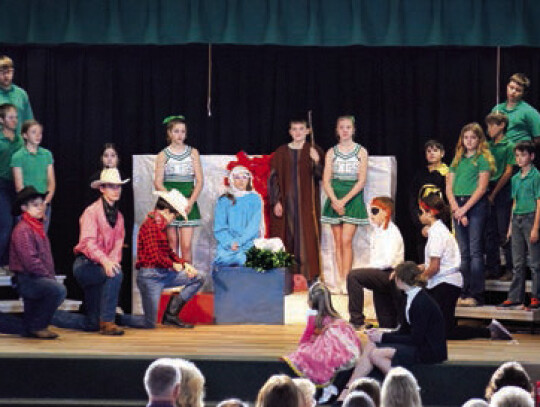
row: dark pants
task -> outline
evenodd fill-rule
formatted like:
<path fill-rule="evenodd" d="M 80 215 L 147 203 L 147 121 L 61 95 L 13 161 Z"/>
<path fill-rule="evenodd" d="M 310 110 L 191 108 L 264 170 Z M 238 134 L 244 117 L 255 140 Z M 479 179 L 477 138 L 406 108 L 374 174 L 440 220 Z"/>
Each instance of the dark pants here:
<path fill-rule="evenodd" d="M 447 283 L 441 283 L 431 289 L 426 290 L 439 306 L 442 312 L 445 324 L 446 335 L 447 339 L 456 340 L 462 340 L 476 338 L 490 338 L 490 333 L 489 329 L 480 327 L 462 326 L 457 325 L 455 318 L 455 312 L 456 304 L 461 292 L 461 288 Z"/>
<path fill-rule="evenodd" d="M 511 184 L 509 181 L 499 192 L 495 197 L 493 205 L 489 205 L 488 216 L 485 231 L 485 239 L 486 269 L 496 273 L 500 273 L 500 253 L 499 248 L 503 249 L 507 271 L 510 271 L 512 267 L 512 259 L 511 246 L 507 241 L 507 235 L 510 219 L 512 203 L 511 192 Z M 490 189 L 488 195 L 495 185 L 490 184 Z"/>
<path fill-rule="evenodd" d="M 485 284 L 483 250 L 483 237 L 487 215 L 488 207 L 488 202 L 486 197 L 484 196 L 465 214 L 468 219 L 468 225 L 464 226 L 454 221 L 456 236 L 461 256 L 461 264 L 460 269 L 463 276 L 464 283 L 461 294 L 463 298 L 467 298 L 471 297 L 477 300 L 479 304 L 484 304 L 484 288 Z M 466 196 L 457 196 L 456 199 L 460 207 L 464 205 L 470 197 Z"/>
<path fill-rule="evenodd" d="M 23 298 L 24 306 L 24 325 L 26 332 L 36 332 L 47 328 L 50 323 L 54 313 L 64 300 L 66 296 L 66 289 L 62 284 L 57 282 L 54 278 L 51 278 L 19 273 L 17 277 L 16 287 L 20 296 Z"/>
<path fill-rule="evenodd" d="M 398 323 L 398 317 L 401 313 L 403 305 L 403 295 L 396 286 L 393 280 L 389 279 L 392 269 L 384 270 L 372 268 L 352 269 L 347 278 L 347 287 L 349 295 L 349 303 L 350 323 L 357 325 L 362 325 L 365 321 L 365 317 L 363 312 L 364 306 L 364 288 L 372 290 L 375 309 L 380 328 L 395 328 Z"/>

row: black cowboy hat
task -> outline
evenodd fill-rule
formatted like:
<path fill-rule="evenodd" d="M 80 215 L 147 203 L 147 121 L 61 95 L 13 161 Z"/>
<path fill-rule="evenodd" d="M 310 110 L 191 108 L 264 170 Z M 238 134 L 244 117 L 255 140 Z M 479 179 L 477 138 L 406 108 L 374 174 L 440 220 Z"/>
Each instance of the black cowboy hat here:
<path fill-rule="evenodd" d="M 22 214 L 21 206 L 26 204 L 33 199 L 40 197 L 44 199 L 48 193 L 41 193 L 36 190 L 33 186 L 25 186 L 22 190 L 18 192 L 14 203 L 12 207 L 12 216 L 18 216 Z"/>

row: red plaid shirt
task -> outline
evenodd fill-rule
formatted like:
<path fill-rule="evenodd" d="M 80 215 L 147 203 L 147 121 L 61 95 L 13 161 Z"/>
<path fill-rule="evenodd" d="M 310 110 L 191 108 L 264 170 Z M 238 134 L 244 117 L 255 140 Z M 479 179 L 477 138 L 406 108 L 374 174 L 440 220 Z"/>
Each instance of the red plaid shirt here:
<path fill-rule="evenodd" d="M 186 262 L 181 258 L 170 248 L 165 231 L 167 223 L 164 217 L 157 211 L 149 212 L 138 233 L 137 246 L 137 257 L 136 268 L 172 268 L 174 263 L 179 263 L 183 264 Z"/>

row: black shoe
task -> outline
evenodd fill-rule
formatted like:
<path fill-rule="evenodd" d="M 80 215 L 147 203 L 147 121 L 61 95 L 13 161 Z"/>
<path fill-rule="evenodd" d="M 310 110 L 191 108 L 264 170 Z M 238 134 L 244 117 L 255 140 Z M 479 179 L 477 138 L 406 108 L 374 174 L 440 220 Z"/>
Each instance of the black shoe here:
<path fill-rule="evenodd" d="M 162 324 L 164 325 L 168 325 L 175 326 L 179 328 L 194 328 L 193 324 L 186 323 L 181 320 L 177 315 L 172 315 L 165 313 L 162 320 Z"/>

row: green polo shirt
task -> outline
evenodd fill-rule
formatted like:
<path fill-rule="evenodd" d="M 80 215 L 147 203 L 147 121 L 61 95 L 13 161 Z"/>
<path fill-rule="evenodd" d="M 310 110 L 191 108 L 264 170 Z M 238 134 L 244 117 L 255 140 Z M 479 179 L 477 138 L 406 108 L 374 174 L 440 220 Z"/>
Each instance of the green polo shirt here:
<path fill-rule="evenodd" d="M 505 170 L 508 165 L 513 166 L 515 163 L 514 144 L 510 141 L 503 137 L 500 141 L 496 143 L 491 140 L 489 142 L 489 147 L 492 154 L 494 158 L 496 166 L 496 171 L 491 175 L 490 181 L 497 181 L 501 177 Z"/>
<path fill-rule="evenodd" d="M 489 164 L 483 155 L 474 155 L 470 157 L 463 156 L 456 167 L 450 167 L 450 172 L 455 174 L 453 185 L 453 192 L 455 196 L 469 196 L 473 194 L 477 187 L 480 172 L 490 172 Z"/>
<path fill-rule="evenodd" d="M 526 102 L 522 100 L 512 109 L 507 109 L 506 102 L 496 105 L 492 110 L 492 112 L 499 111 L 507 115 L 509 122 L 507 131 L 505 137 L 509 140 L 516 144 L 520 141 L 526 140 L 531 141 L 536 137 L 540 137 L 540 113 L 534 108 Z"/>
<path fill-rule="evenodd" d="M 13 140 L 8 139 L 1 131 L 0 134 L 0 179 L 11 181 L 13 179 L 11 167 L 10 165 L 13 154 L 22 147 L 24 146 L 23 140 L 20 134 L 16 134 Z"/>
<path fill-rule="evenodd" d="M 34 118 L 31 106 L 29 100 L 27 92 L 23 89 L 13 84 L 12 84 L 10 88 L 6 90 L 0 86 L 0 104 L 9 103 L 14 105 L 17 109 L 18 117 L 17 133 L 19 133 L 22 125 L 24 121 L 29 120 Z"/>
<path fill-rule="evenodd" d="M 33 185 L 39 193 L 43 193 L 47 192 L 47 172 L 48 166 L 53 164 L 53 157 L 50 151 L 39 146 L 36 153 L 30 153 L 26 147 L 23 147 L 13 154 L 11 162 L 11 167 L 19 167 L 22 169 L 24 186 Z"/>
<path fill-rule="evenodd" d="M 536 203 L 537 199 L 540 199 L 540 173 L 535 166 L 531 166 L 529 171 L 523 178 L 521 172 L 521 171 L 512 177 L 511 183 L 512 189 L 512 197 L 515 202 L 513 213 L 519 215 L 527 214 L 536 211 Z"/>

